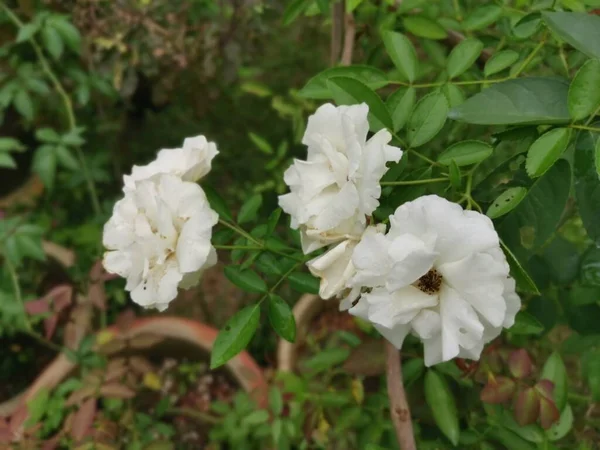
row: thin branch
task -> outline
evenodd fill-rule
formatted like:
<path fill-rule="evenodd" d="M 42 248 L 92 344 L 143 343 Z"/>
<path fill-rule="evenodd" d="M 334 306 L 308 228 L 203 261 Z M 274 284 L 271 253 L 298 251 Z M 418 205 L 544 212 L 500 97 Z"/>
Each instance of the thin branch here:
<path fill-rule="evenodd" d="M 336 66 L 341 49 L 341 47 L 344 11 L 344 3 L 340 1 L 331 3 L 333 3 L 331 7 L 332 15 L 331 37 L 330 58 L 330 66 Z"/>
<path fill-rule="evenodd" d="M 350 65 L 352 63 L 352 59 L 354 48 L 354 44 L 356 33 L 356 28 L 354 19 L 351 13 L 345 14 L 344 27 L 344 42 L 341 60 L 340 63 L 344 66 Z"/>
<path fill-rule="evenodd" d="M 391 419 L 394 425 L 398 442 L 401 450 L 416 450 L 416 446 L 412 424 L 410 410 L 406 397 L 402 378 L 400 352 L 390 343 L 386 339 L 385 343 L 386 349 L 387 381 L 388 394 L 390 402 Z"/>

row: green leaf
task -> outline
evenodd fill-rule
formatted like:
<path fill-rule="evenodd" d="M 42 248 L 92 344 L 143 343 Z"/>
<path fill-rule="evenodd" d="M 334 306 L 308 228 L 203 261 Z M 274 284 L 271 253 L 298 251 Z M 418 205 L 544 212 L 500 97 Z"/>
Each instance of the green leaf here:
<path fill-rule="evenodd" d="M 472 11 L 466 18 L 463 23 L 464 30 L 469 31 L 473 31 L 483 29 L 496 22 L 502 16 L 502 9 L 499 5 L 489 5 L 482 6 Z"/>
<path fill-rule="evenodd" d="M 80 52 L 81 44 L 81 36 L 78 29 L 74 25 L 70 23 L 68 19 L 63 17 L 59 17 L 52 21 L 53 27 L 57 30 L 65 44 L 74 52 L 78 54 Z"/>
<path fill-rule="evenodd" d="M 0 140 L 0 152 L 22 152 L 27 148 L 23 144 L 16 139 L 7 137 L 2 137 Z"/>
<path fill-rule="evenodd" d="M 46 127 L 42 128 L 36 130 L 35 135 L 36 139 L 42 142 L 47 143 L 57 143 L 61 141 L 61 137 L 56 131 L 51 128 Z"/>
<path fill-rule="evenodd" d="M 0 168 L 9 168 L 13 169 L 17 167 L 17 165 L 13 157 L 10 155 L 6 153 L 0 153 Z"/>
<path fill-rule="evenodd" d="M 517 313 L 515 318 L 515 322 L 513 326 L 509 328 L 511 333 L 517 335 L 538 335 L 544 331 L 544 327 L 535 317 L 525 311 L 521 311 Z"/>
<path fill-rule="evenodd" d="M 474 124 L 491 125 L 542 124 L 558 124 L 571 122 L 567 105 L 568 83 L 561 79 L 536 77 L 509 80 L 501 83 L 497 83 L 470 98 L 466 102 L 450 111 L 449 115 L 451 119 Z"/>
<path fill-rule="evenodd" d="M 268 317 L 273 328 L 277 333 L 280 336 L 284 339 L 290 342 L 295 342 L 296 330 L 295 318 L 290 307 L 283 298 L 274 294 L 269 294 L 268 311 Z"/>
<path fill-rule="evenodd" d="M 266 284 L 257 273 L 249 269 L 242 270 L 239 266 L 226 266 L 224 270 L 225 275 L 232 283 L 248 292 L 255 293 L 264 293 L 268 291 Z"/>
<path fill-rule="evenodd" d="M 29 416 L 26 423 L 28 425 L 32 425 L 38 423 L 44 416 L 48 411 L 47 407 L 50 399 L 50 394 L 48 388 L 42 388 L 35 396 L 27 401 L 27 411 Z"/>
<path fill-rule="evenodd" d="M 397 90 L 388 97 L 386 104 L 388 109 L 391 114 L 394 127 L 393 130 L 396 132 L 403 128 L 407 121 L 414 106 L 416 99 L 416 89 L 412 87 L 405 88 L 401 88 Z"/>
<path fill-rule="evenodd" d="M 305 11 L 312 2 L 309 0 L 293 0 L 288 3 L 288 5 L 284 11 L 282 20 L 284 27 L 290 24 L 297 19 L 297 17 Z"/>
<path fill-rule="evenodd" d="M 568 377 L 566 368 L 562 359 L 559 353 L 555 352 L 549 356 L 544 365 L 539 379 L 548 379 L 554 383 L 553 398 L 556 405 L 559 411 L 563 411 L 567 403 L 568 389 Z"/>
<path fill-rule="evenodd" d="M 16 43 L 20 43 L 30 39 L 39 31 L 39 23 L 35 22 L 31 22 L 33 23 L 28 23 L 20 27 L 19 31 L 16 38 Z"/>
<path fill-rule="evenodd" d="M 376 68 L 364 65 L 352 65 L 354 66 L 336 67 L 327 69 L 313 77 L 308 82 L 298 93 L 305 98 L 320 99 L 328 99 L 333 98 L 327 84 L 327 80 L 334 77 L 346 77 L 356 79 L 366 85 L 370 88 L 375 90 L 385 86 L 389 83 L 387 76 L 384 72 Z"/>
<path fill-rule="evenodd" d="M 319 290 L 319 280 L 315 277 L 310 274 L 302 272 L 295 272 L 289 275 L 288 280 L 292 289 L 302 293 L 318 294 Z"/>
<path fill-rule="evenodd" d="M 46 49 L 55 60 L 59 60 L 64 50 L 64 45 L 61 36 L 57 30 L 49 24 L 46 24 L 41 31 L 41 36 L 43 44 Z"/>
<path fill-rule="evenodd" d="M 210 367 L 214 369 L 221 366 L 239 353 L 247 346 L 257 329 L 260 317 L 260 309 L 258 304 L 248 306 L 238 312 L 228 320 L 224 327 L 219 332 L 212 348 Z"/>
<path fill-rule="evenodd" d="M 439 23 L 427 17 L 415 15 L 416 16 L 408 16 L 403 18 L 403 24 L 407 31 L 419 37 L 436 40 L 447 38 L 447 32 Z"/>
<path fill-rule="evenodd" d="M 599 178 L 600 178 L 600 140 L 599 138 L 596 142 L 595 146 L 594 155 L 595 168 Z"/>
<path fill-rule="evenodd" d="M 527 272 L 522 266 L 516 257 L 506 245 L 501 240 L 501 245 L 507 259 L 510 269 L 511 276 L 516 280 L 517 290 L 529 293 L 536 295 L 540 295 L 540 292 L 535 283 Z"/>
<path fill-rule="evenodd" d="M 542 13 L 543 19 L 552 32 L 578 50 L 590 57 L 600 59 L 600 16 L 585 13 L 563 12 L 550 12 L 546 11 Z"/>
<path fill-rule="evenodd" d="M 460 434 L 458 415 L 454 398 L 444 377 L 431 369 L 426 372 L 424 384 L 425 386 L 425 397 L 426 401 L 429 406 L 435 421 L 438 427 L 454 446 L 458 445 Z"/>
<path fill-rule="evenodd" d="M 600 286 L 600 249 L 594 245 L 591 245 L 582 257 L 580 271 L 580 278 L 583 285 L 588 286 Z"/>
<path fill-rule="evenodd" d="M 492 219 L 494 219 L 502 216 L 513 210 L 525 197 L 527 193 L 527 189 L 523 187 L 513 187 L 506 190 L 495 199 L 487 210 L 486 215 Z"/>
<path fill-rule="evenodd" d="M 514 64 L 519 58 L 519 54 L 513 50 L 502 50 L 492 55 L 492 56 L 486 63 L 484 69 L 484 75 L 487 77 L 502 71 Z"/>
<path fill-rule="evenodd" d="M 600 60 L 589 60 L 579 69 L 572 82 L 568 94 L 568 105 L 569 111 L 573 120 L 581 120 L 591 115 L 600 105 Z"/>
<path fill-rule="evenodd" d="M 21 89 L 16 94 L 13 99 L 13 103 L 16 109 L 23 117 L 29 121 L 32 121 L 34 117 L 34 107 L 32 99 L 28 91 Z"/>
<path fill-rule="evenodd" d="M 418 70 L 418 61 L 416 52 L 414 47 L 410 40 L 407 37 L 400 33 L 391 31 L 386 31 L 382 33 L 383 41 L 388 54 L 396 67 L 405 79 L 412 83 L 416 79 Z"/>
<path fill-rule="evenodd" d="M 449 107 L 453 108 L 460 105 L 465 102 L 465 97 L 463 91 L 457 86 L 453 84 L 445 84 L 440 90 L 445 96 L 448 101 Z"/>
<path fill-rule="evenodd" d="M 262 153 L 268 154 L 272 154 L 275 152 L 274 151 L 271 145 L 265 139 L 258 135 L 252 132 L 249 132 L 248 135 L 251 140 L 255 145 Z"/>
<path fill-rule="evenodd" d="M 274 232 L 277 225 L 280 219 L 282 212 L 281 208 L 276 208 L 270 215 L 267 222 L 267 231 L 266 235 L 269 236 Z"/>
<path fill-rule="evenodd" d="M 565 151 L 568 145 L 571 136 L 570 129 L 566 128 L 556 128 L 545 133 L 536 140 L 531 146 L 528 151 L 526 162 L 526 168 L 528 175 L 532 178 L 538 177 L 546 173 Z"/>
<path fill-rule="evenodd" d="M 461 174 L 460 169 L 458 165 L 454 159 L 450 161 L 449 168 L 449 178 L 452 185 L 455 189 L 460 189 L 461 185 Z"/>
<path fill-rule="evenodd" d="M 48 190 L 51 191 L 53 188 L 56 172 L 57 158 L 53 146 L 43 145 L 36 150 L 33 159 L 32 167 L 33 171 L 37 173 Z"/>
<path fill-rule="evenodd" d="M 581 131 L 576 142 L 574 155 L 575 197 L 577 201 L 578 209 L 579 214 L 589 237 L 596 242 L 597 245 L 600 244 L 600 207 L 600 179 L 596 166 L 598 150 L 600 147 L 600 134 L 586 131 Z"/>
<path fill-rule="evenodd" d="M 238 214 L 237 220 L 239 224 L 250 222 L 255 220 L 263 201 L 262 194 L 255 194 L 248 198 L 245 202 L 241 207 Z"/>
<path fill-rule="evenodd" d="M 558 421 L 549 429 L 545 431 L 546 435 L 550 441 L 557 441 L 561 439 L 566 436 L 573 427 L 574 418 L 572 410 L 570 405 L 566 405 L 566 407 L 562 410 L 561 415 Z"/>
<path fill-rule="evenodd" d="M 78 160 L 72 155 L 70 150 L 66 147 L 60 145 L 55 147 L 55 152 L 58 162 L 62 166 L 67 169 L 75 171 L 79 170 L 80 168 Z"/>
<path fill-rule="evenodd" d="M 444 165 L 450 165 L 451 161 L 455 161 L 458 166 L 466 166 L 480 162 L 489 157 L 493 151 L 493 147 L 485 142 L 474 140 L 467 140 L 465 141 L 458 142 L 452 145 L 439 155 L 438 162 Z"/>
<path fill-rule="evenodd" d="M 516 38 L 522 40 L 530 38 L 536 33 L 538 32 L 541 27 L 541 14 L 535 10 L 534 12 L 527 14 L 522 17 L 514 24 L 513 29 L 513 33 Z"/>
<path fill-rule="evenodd" d="M 209 186 L 203 186 L 205 193 L 211 207 L 220 217 L 225 219 L 229 221 L 233 221 L 233 217 L 228 207 L 222 197 L 218 194 L 216 190 Z"/>
<path fill-rule="evenodd" d="M 449 55 L 446 68 L 450 79 L 457 77 L 462 74 L 472 66 L 479 57 L 484 46 L 482 42 L 475 38 L 467 38 L 459 43 L 451 52 Z"/>
<path fill-rule="evenodd" d="M 417 104 L 409 120 L 407 127 L 407 139 L 411 147 L 418 147 L 428 142 L 435 137 L 442 128 L 446 120 L 448 112 L 448 102 L 445 96 L 441 93 L 437 93 L 433 92 L 422 98 Z"/>
<path fill-rule="evenodd" d="M 332 92 L 334 98 L 338 104 L 349 104 L 366 103 L 369 107 L 369 123 L 372 131 L 376 131 L 382 128 L 393 129 L 393 122 L 389 112 L 381 99 L 373 90 L 363 83 L 355 79 L 346 77 L 336 77 L 328 79 L 327 84 Z"/>
<path fill-rule="evenodd" d="M 307 360 L 302 363 L 304 367 L 316 373 L 324 371 L 344 362 L 350 356 L 350 350 L 346 348 L 330 348 L 322 350 Z"/>

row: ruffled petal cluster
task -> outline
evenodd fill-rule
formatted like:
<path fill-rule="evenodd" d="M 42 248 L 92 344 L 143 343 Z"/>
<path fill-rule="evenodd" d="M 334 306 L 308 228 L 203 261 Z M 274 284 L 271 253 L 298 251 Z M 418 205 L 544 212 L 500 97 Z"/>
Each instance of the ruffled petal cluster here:
<path fill-rule="evenodd" d="M 126 278 L 126 290 L 130 291 L 132 300 L 144 307 L 164 310 L 177 295 L 178 288 L 190 288 L 198 283 L 204 270 L 216 263 L 217 257 L 215 249 L 211 244 L 212 228 L 218 221 L 218 215 L 211 209 L 204 192 L 196 182 L 210 171 L 212 158 L 218 153 L 215 144 L 208 142 L 204 135 L 184 140 L 183 148 L 163 150 L 159 152 L 156 160 L 145 166 L 134 166 L 131 175 L 124 177 L 124 197 L 115 204 L 112 216 L 104 226 L 103 243 L 106 248 L 103 263 L 106 270 Z"/>

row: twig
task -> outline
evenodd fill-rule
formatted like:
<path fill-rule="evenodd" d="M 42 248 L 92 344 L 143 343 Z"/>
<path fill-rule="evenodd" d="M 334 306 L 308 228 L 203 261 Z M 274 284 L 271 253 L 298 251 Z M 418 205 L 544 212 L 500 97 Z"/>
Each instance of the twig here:
<path fill-rule="evenodd" d="M 330 58 L 330 66 L 336 66 L 341 49 L 342 30 L 343 26 L 344 8 L 344 3 L 340 1 L 333 3 L 331 7 L 332 15 L 331 37 Z"/>
<path fill-rule="evenodd" d="M 340 63 L 344 66 L 350 65 L 352 61 L 356 31 L 355 22 L 352 14 L 350 13 L 345 14 L 344 27 L 344 42 L 341 60 Z"/>
<path fill-rule="evenodd" d="M 390 404 L 391 418 L 395 428 L 398 442 L 401 450 L 416 450 L 416 446 L 414 436 L 411 418 L 410 409 L 406 397 L 402 378 L 400 353 L 391 343 L 385 340 L 386 352 L 387 378 L 388 393 Z"/>

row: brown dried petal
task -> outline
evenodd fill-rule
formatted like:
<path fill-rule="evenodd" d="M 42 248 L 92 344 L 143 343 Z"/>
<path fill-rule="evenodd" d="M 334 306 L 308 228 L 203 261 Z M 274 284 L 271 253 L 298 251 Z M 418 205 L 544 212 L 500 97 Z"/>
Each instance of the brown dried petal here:
<path fill-rule="evenodd" d="M 25 303 L 25 308 L 26 312 L 30 315 L 36 315 L 50 312 L 50 306 L 49 302 L 47 298 L 40 298 L 42 299 L 32 300 Z"/>
<path fill-rule="evenodd" d="M 97 411 L 95 398 L 90 398 L 85 401 L 79 410 L 74 414 L 71 432 L 72 438 L 77 442 L 81 441 L 86 435 L 90 429 L 93 423 L 94 417 Z"/>
<path fill-rule="evenodd" d="M 514 351 L 509 355 L 508 362 L 508 366 L 511 373 L 514 377 L 519 379 L 523 379 L 527 377 L 531 374 L 533 365 L 530 357 L 528 353 L 525 349 L 519 349 Z"/>
<path fill-rule="evenodd" d="M 135 391 L 127 386 L 120 383 L 116 383 L 108 383 L 102 386 L 99 391 L 101 396 L 105 397 L 123 399 L 127 399 L 135 397 Z"/>
<path fill-rule="evenodd" d="M 142 375 L 149 372 L 154 372 L 154 367 L 150 361 L 146 358 L 139 356 L 133 356 L 129 358 L 129 364 L 132 369 L 136 372 Z"/>
<path fill-rule="evenodd" d="M 84 400 L 94 395 L 96 388 L 95 386 L 85 386 L 71 393 L 71 394 L 65 403 L 66 406 L 70 406 L 75 405 L 80 403 Z"/>
<path fill-rule="evenodd" d="M 481 392 L 480 395 L 481 400 L 486 403 L 495 404 L 504 403 L 510 400 L 514 394 L 516 386 L 515 382 L 511 378 L 500 376 L 496 377 L 490 375 L 488 382 Z"/>
<path fill-rule="evenodd" d="M 558 421 L 560 417 L 560 412 L 556 406 L 553 400 L 547 398 L 541 395 L 539 400 L 540 404 L 540 423 L 543 429 L 549 429 L 552 425 Z"/>
<path fill-rule="evenodd" d="M 540 408 L 539 395 L 535 389 L 529 387 L 524 389 L 523 389 L 517 394 L 514 406 L 514 413 L 517 423 L 522 426 L 528 425 L 536 422 L 539 416 Z"/>

